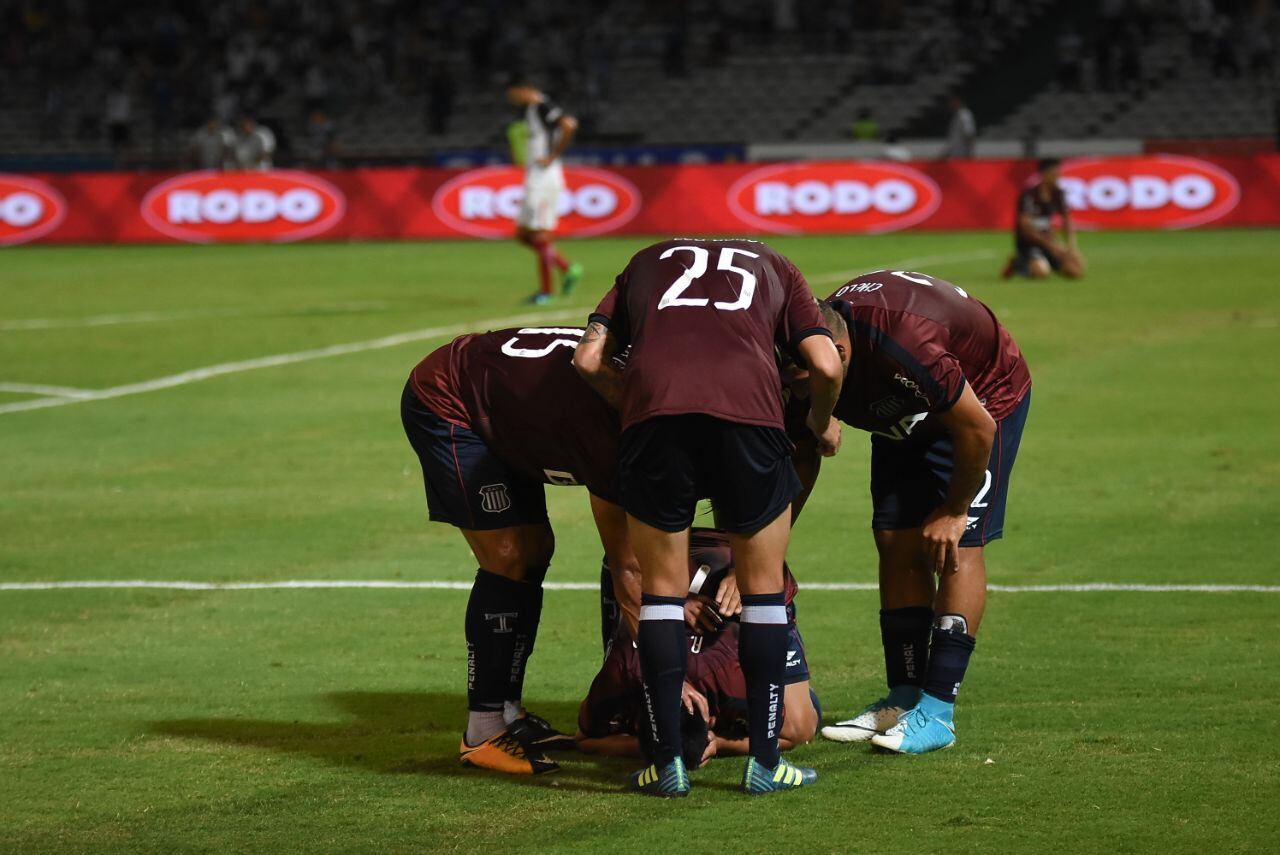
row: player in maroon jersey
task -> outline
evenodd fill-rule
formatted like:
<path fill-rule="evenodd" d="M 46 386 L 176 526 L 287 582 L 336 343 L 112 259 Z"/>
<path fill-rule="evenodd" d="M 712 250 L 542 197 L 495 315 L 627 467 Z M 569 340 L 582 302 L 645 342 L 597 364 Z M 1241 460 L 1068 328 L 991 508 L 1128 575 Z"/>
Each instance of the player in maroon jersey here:
<path fill-rule="evenodd" d="M 625 514 L 614 501 L 619 417 L 576 373 L 570 359 L 582 328 L 525 328 L 462 336 L 430 354 L 413 369 L 402 394 L 402 422 L 422 467 L 430 519 L 458 526 L 479 563 L 466 615 L 469 719 L 459 755 L 466 764 L 526 775 L 557 769 L 544 750 L 573 747 L 572 739 L 520 707 L 524 671 L 534 646 L 542 605 L 542 583 L 555 547 L 546 509 L 543 484 L 587 486 L 603 545 L 618 586 L 634 593 L 622 602 L 638 602 L 638 572 L 628 544 Z"/>
<path fill-rule="evenodd" d="M 790 531 L 790 503 L 800 490 L 783 421 L 783 404 L 775 348 L 790 350 L 809 367 L 812 405 L 808 421 L 824 454 L 836 453 L 840 428 L 831 417 L 844 369 L 807 283 L 788 260 L 758 241 L 675 239 L 656 244 L 636 253 L 599 305 L 575 354 L 575 366 L 607 399 L 619 406 L 623 431 L 619 447 L 619 486 L 643 585 L 638 644 L 657 745 L 653 765 L 631 776 L 632 787 L 653 795 L 684 796 L 690 789 L 680 752 L 680 696 L 686 661 L 684 617 L 690 527 L 698 498 L 710 497 L 729 536 L 743 601 L 740 658 L 748 689 L 751 755 L 744 770 L 743 789 L 749 793 L 769 792 L 813 782 L 815 773 L 792 766 L 777 751 L 777 732 L 787 633 L 782 567 Z M 631 346 L 624 371 L 613 367 L 609 356 L 625 345 Z"/>
<path fill-rule="evenodd" d="M 1041 279 L 1049 277 L 1054 270 L 1071 279 L 1081 278 L 1085 271 L 1085 263 L 1078 247 L 1065 196 L 1059 185 L 1060 161 L 1055 158 L 1044 158 L 1038 164 L 1039 181 L 1023 190 L 1017 200 L 1014 230 L 1015 253 L 1007 262 L 1002 272 L 1003 279 L 1016 274 Z M 1055 217 L 1062 221 L 1063 241 L 1056 240 L 1052 230 Z"/>
<path fill-rule="evenodd" d="M 849 368 L 834 415 L 846 425 L 871 432 L 872 527 L 879 555 L 881 621 L 889 694 L 850 719 L 823 729 L 824 736 L 842 741 L 872 740 L 877 746 L 919 754 L 954 743 L 954 704 L 984 612 L 986 583 L 983 545 L 1002 536 L 1008 484 L 1030 403 L 1031 376 L 1016 343 L 987 307 L 951 283 L 922 273 L 882 270 L 860 276 L 833 292 L 826 304 L 846 320 L 847 333 L 836 345 L 849 353 Z M 811 488 L 819 459 L 810 451 L 808 465 L 799 466 Z M 803 374 L 795 387 L 803 395 Z"/>
<path fill-rule="evenodd" d="M 694 528 L 691 533 L 691 550 L 688 569 L 689 591 L 685 604 L 689 660 L 682 700 L 682 752 L 686 765 L 699 766 L 714 755 L 747 754 L 746 687 L 738 657 L 738 622 L 734 619 L 742 607 L 733 593 L 736 583 L 727 534 L 715 530 Z M 636 757 L 652 755 L 651 729 L 644 706 L 639 657 L 628 625 L 617 623 L 604 662 L 579 710 L 578 747 L 589 753 Z M 782 719 L 778 742 L 783 751 L 813 739 L 821 716 L 816 694 L 810 689 L 810 677 L 802 639 L 795 623 L 793 599 L 798 588 L 790 571 L 783 566 L 789 621 L 789 638 Z"/>

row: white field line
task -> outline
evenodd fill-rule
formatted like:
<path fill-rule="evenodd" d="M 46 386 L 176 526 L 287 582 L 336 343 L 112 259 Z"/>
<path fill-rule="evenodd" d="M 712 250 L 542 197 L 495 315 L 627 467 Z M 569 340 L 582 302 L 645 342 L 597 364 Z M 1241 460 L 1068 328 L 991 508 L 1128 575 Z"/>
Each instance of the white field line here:
<path fill-rule="evenodd" d="M 209 591 L 297 589 L 398 589 L 421 590 L 471 590 L 471 581 L 332 580 L 291 580 L 271 582 L 216 582 L 137 580 L 77 580 L 79 581 L 15 582 L 0 583 L 0 591 L 92 590 L 101 589 L 149 589 Z M 1180 593 L 1280 593 L 1280 585 L 1218 584 L 1161 584 L 1079 583 L 1081 584 L 988 585 L 988 591 L 1004 593 L 1078 593 L 1101 592 Z M 805 583 L 800 590 L 837 592 L 878 590 L 875 583 Z M 555 591 L 595 591 L 600 588 L 597 582 L 545 582 L 544 588 Z"/>
<path fill-rule="evenodd" d="M 72 398 L 81 398 L 93 395 L 95 391 L 70 387 L 17 383 L 0 383 L 0 392 L 5 392 L 23 394 L 33 394 L 46 396 Z"/>
<path fill-rule="evenodd" d="M 584 320 L 589 310 L 584 307 L 550 312 L 531 313 L 421 329 L 367 340 L 208 366 L 146 381 L 92 391 L 77 397 L 49 397 L 0 405 L 0 414 L 55 407 L 84 402 L 123 397 L 170 388 L 225 375 L 392 347 L 412 342 L 465 333 L 477 329 L 496 328 L 554 320 L 580 318 Z"/>
<path fill-rule="evenodd" d="M 894 261 L 880 268 L 871 269 L 911 269 L 925 267 L 929 265 L 996 259 L 1002 254 L 996 250 L 984 249 L 964 252 L 921 256 Z M 864 268 L 822 273 L 808 280 L 813 284 L 842 284 L 854 277 L 871 271 Z"/>
<path fill-rule="evenodd" d="M 166 311 L 145 311 L 62 318 L 37 318 L 0 320 L 0 332 L 83 328 L 167 321 L 273 315 L 260 309 L 245 309 L 227 308 Z M 282 312 L 282 315 L 295 316 L 313 314 L 346 313 L 387 309 L 390 304 L 383 302 L 353 302 Z"/>
<path fill-rule="evenodd" d="M 475 329 L 494 328 L 534 322 L 584 317 L 585 309 L 573 309 L 520 315 L 424 329 L 391 335 L 360 342 L 355 342 L 208 366 L 146 381 L 71 395 L 53 393 L 46 397 L 0 405 L 0 414 L 49 408 L 84 402 L 122 397 L 175 387 L 224 375 L 397 346 L 406 343 L 450 335 L 458 335 Z M 999 254 L 992 250 L 977 250 L 961 253 L 941 254 L 896 260 L 888 264 L 887 268 L 902 268 L 994 258 Z M 854 270 L 822 274 L 811 281 L 818 284 L 840 282 L 866 271 Z M 99 320 L 106 318 L 123 318 L 131 316 L 99 316 Z"/>

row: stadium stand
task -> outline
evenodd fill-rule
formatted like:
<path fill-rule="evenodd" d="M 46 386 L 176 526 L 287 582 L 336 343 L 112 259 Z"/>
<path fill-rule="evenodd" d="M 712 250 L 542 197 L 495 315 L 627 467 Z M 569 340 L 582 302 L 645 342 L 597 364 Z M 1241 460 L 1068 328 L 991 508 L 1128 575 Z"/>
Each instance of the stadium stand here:
<path fill-rule="evenodd" d="M 228 121 L 248 112 L 277 133 L 281 164 L 418 160 L 441 150 L 501 146 L 510 112 L 502 100 L 503 81 L 516 69 L 532 72 L 584 121 L 580 141 L 622 145 L 845 140 L 856 113 L 869 109 L 883 136 L 941 134 L 938 116 L 950 91 L 986 91 L 987 103 L 974 105 L 983 138 L 1176 137 L 1266 136 L 1276 132 L 1276 18 L 1269 3 L 1200 0 L 1163 4 L 1134 0 L 1068 3 L 1057 0 L 889 0 L 804 3 L 793 0 L 591 1 L 571 14 L 552 0 L 412 3 L 405 0 L 215 0 L 197 5 L 138 0 L 0 0 L 0 69 L 11 84 L 0 89 L 0 155 L 7 161 L 98 163 L 128 167 L 183 165 L 193 131 L 214 114 Z M 1011 83 L 1000 99 L 999 74 L 1007 66 L 1027 94 Z"/>

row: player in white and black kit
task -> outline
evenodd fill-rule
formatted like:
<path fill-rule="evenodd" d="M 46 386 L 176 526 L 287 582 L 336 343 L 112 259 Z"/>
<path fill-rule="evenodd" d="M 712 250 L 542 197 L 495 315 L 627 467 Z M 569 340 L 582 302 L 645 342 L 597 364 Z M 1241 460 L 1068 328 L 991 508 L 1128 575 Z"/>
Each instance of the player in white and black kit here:
<path fill-rule="evenodd" d="M 581 265 L 569 262 L 554 248 L 553 235 L 558 222 L 560 196 L 566 186 L 560 157 L 573 138 L 578 126 L 576 118 L 566 112 L 526 79 L 517 77 L 507 90 L 508 102 L 521 109 L 522 118 L 527 128 L 527 137 L 522 162 L 525 169 L 524 196 L 517 222 L 516 239 L 534 251 L 538 258 L 539 288 L 528 301 L 537 305 L 547 303 L 552 297 L 551 272 L 553 267 L 562 273 L 562 292 L 568 294 L 582 275 Z"/>

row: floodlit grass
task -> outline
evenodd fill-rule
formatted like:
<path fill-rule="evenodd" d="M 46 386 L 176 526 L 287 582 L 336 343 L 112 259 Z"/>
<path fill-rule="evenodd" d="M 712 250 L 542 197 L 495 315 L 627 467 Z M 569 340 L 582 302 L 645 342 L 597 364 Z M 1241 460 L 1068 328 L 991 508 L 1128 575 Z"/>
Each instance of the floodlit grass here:
<path fill-rule="evenodd" d="M 623 793 L 624 763 L 569 757 L 560 775 L 521 781 L 458 768 L 454 754 L 465 713 L 461 591 L 183 591 L 0 591 L 0 850 L 433 850 L 798 851 L 1274 851 L 1280 839 L 1280 682 L 1274 678 L 1280 594 L 994 593 L 959 709 L 957 748 L 928 758 L 889 757 L 826 742 L 796 751 L 823 776 L 814 790 L 750 802 L 733 791 L 741 764 L 723 759 L 696 775 L 692 798 L 672 805 Z M 1271 231 L 1086 235 L 1092 275 L 1084 282 L 1000 282 L 1005 234 L 775 239 L 825 295 L 846 272 L 894 265 L 948 277 L 991 305 L 1032 362 L 1036 398 L 1014 478 L 1005 540 L 988 550 L 991 581 L 1008 584 L 1100 582 L 1279 584 L 1280 453 L 1277 449 L 1280 239 Z M 419 471 L 398 424 L 398 396 L 408 369 L 443 337 L 239 373 L 130 396 L 0 415 L 0 581 L 98 580 L 469 579 L 475 568 L 460 536 L 425 521 Z M 437 243 L 13 250 L 0 254 L 0 383 L 106 389 L 207 366 L 420 330 L 527 316 L 534 261 L 514 244 Z M 850 432 L 796 529 L 790 560 L 801 581 L 874 581 L 865 437 Z M 851 711 L 878 693 L 882 678 L 874 593 L 801 591 L 799 617 L 827 717 Z M 527 685 L 529 705 L 567 729 L 600 657 L 595 598 L 588 592 L 551 591 Z M 548 491 L 559 548 L 550 579 L 592 581 L 600 550 L 581 490 Z M 587 312 L 642 240 L 566 242 L 589 272 L 578 294 L 548 309 Z M 40 396 L 7 390 L 0 406 Z"/>

